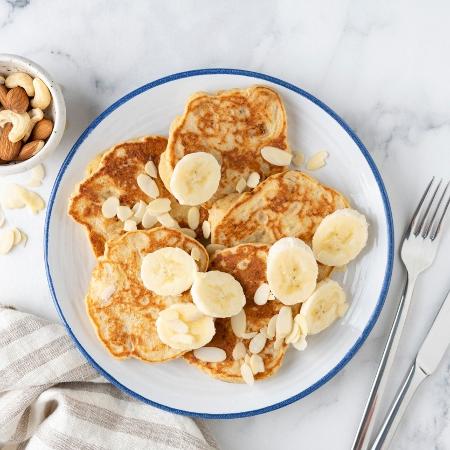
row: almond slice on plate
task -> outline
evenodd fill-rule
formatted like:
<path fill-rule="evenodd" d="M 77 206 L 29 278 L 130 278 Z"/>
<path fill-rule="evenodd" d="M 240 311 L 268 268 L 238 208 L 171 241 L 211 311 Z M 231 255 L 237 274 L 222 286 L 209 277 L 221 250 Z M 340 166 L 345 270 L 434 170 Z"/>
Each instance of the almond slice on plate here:
<path fill-rule="evenodd" d="M 200 213 L 199 208 L 194 206 L 189 209 L 187 217 L 188 225 L 191 229 L 195 230 L 198 228 L 200 219 Z"/>
<path fill-rule="evenodd" d="M 261 156 L 268 162 L 273 165 L 280 166 L 288 166 L 291 162 L 292 158 L 292 154 L 291 154 L 284 150 L 274 147 L 270 146 L 266 146 L 261 149 Z"/>
<path fill-rule="evenodd" d="M 120 205 L 120 202 L 118 198 L 114 196 L 110 196 L 103 202 L 101 210 L 102 212 L 103 217 L 108 218 L 106 219 L 111 219 L 116 216 L 117 210 Z"/>
<path fill-rule="evenodd" d="M 202 347 L 193 351 L 194 356 L 201 361 L 214 363 L 221 362 L 225 361 L 226 357 L 226 353 L 223 349 L 216 347 Z"/>
<path fill-rule="evenodd" d="M 262 283 L 257 289 L 254 295 L 254 303 L 257 305 L 263 305 L 267 303 L 270 293 L 270 288 L 268 284 L 266 283 Z"/>
<path fill-rule="evenodd" d="M 166 198 L 158 198 L 154 200 L 148 203 L 147 210 L 152 215 L 156 216 L 169 212 L 171 208 L 171 204 L 170 199 Z"/>
<path fill-rule="evenodd" d="M 236 360 L 244 359 L 247 353 L 246 348 L 243 342 L 238 342 L 233 349 L 232 354 L 233 359 Z"/>
<path fill-rule="evenodd" d="M 210 237 L 211 231 L 211 227 L 209 222 L 208 221 L 204 221 L 202 225 L 202 232 L 205 239 L 207 239 Z"/>
<path fill-rule="evenodd" d="M 311 171 L 320 169 L 320 168 L 324 167 L 326 163 L 326 159 L 329 157 L 328 152 L 324 151 L 320 151 L 315 154 L 308 160 L 306 168 Z"/>
<path fill-rule="evenodd" d="M 267 338 L 263 333 L 259 333 L 254 337 L 252 338 L 249 344 L 249 350 L 252 354 L 256 354 L 261 352 L 264 348 L 266 343 Z"/>
<path fill-rule="evenodd" d="M 0 255 L 5 255 L 10 252 L 11 249 L 13 248 L 14 244 L 15 237 L 14 232 L 12 229 L 5 229 L 7 230 L 3 230 L 0 234 Z"/>
<path fill-rule="evenodd" d="M 159 197 L 160 193 L 159 194 L 159 189 L 156 183 L 149 175 L 145 174 L 140 174 L 137 178 L 137 183 L 140 189 L 147 195 L 152 198 L 156 198 Z"/>
<path fill-rule="evenodd" d="M 117 216 L 117 217 L 120 221 L 124 222 L 129 219 L 133 216 L 133 212 L 131 208 L 127 206 L 123 205 L 122 205 L 118 207 L 116 212 Z"/>
<path fill-rule="evenodd" d="M 242 337 L 244 335 L 246 328 L 246 315 L 244 309 L 243 309 L 236 315 L 231 317 L 231 325 L 233 333 L 238 337 Z"/>
<path fill-rule="evenodd" d="M 260 180 L 260 174 L 257 172 L 251 172 L 247 180 L 247 186 L 250 188 L 254 188 L 259 184 Z"/>
<path fill-rule="evenodd" d="M 254 383 L 254 378 L 253 373 L 250 366 L 246 363 L 242 364 L 240 369 L 241 375 L 245 383 L 249 385 L 253 385 Z"/>
<path fill-rule="evenodd" d="M 157 169 L 155 163 L 151 160 L 149 160 L 145 165 L 144 169 L 147 174 L 151 177 L 153 178 L 157 178 L 158 176 L 158 174 Z"/>

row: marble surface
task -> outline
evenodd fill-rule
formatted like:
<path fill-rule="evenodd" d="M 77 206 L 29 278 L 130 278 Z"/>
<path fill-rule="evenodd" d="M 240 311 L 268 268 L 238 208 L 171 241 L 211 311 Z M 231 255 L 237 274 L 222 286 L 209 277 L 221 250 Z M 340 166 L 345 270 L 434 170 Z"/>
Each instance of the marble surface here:
<path fill-rule="evenodd" d="M 213 2 L 203 1 L 143 1 L 125 2 L 117 0 L 64 2 L 53 0 L 0 0 L 0 52 L 16 53 L 31 58 L 46 68 L 62 84 L 67 104 L 68 127 L 60 147 L 46 163 L 47 177 L 39 192 L 47 199 L 59 165 L 75 140 L 91 120 L 114 100 L 138 86 L 167 74 L 194 68 L 215 67 L 233 67 L 265 72 L 296 84 L 316 95 L 339 113 L 359 135 L 373 156 L 382 174 L 392 203 L 397 243 L 421 192 L 432 175 L 450 176 L 450 58 L 449 2 L 434 0 L 426 2 L 406 0 L 360 1 L 332 0 L 319 2 L 266 0 Z M 319 390 L 293 405 L 266 415 L 238 420 L 207 422 L 223 449 L 264 449 L 268 448 L 349 449 L 369 390 L 399 295 L 404 272 L 397 257 L 388 299 L 380 318 L 366 343 L 345 369 Z M 26 247 L 0 259 L 0 301 L 57 320 L 46 282 L 42 253 L 43 214 L 32 218 L 23 210 L 9 214 L 10 222 L 23 228 L 31 237 Z M 422 387 L 413 400 L 399 429 L 392 448 L 401 450 L 450 449 L 450 356 L 448 352 L 438 370 Z M 450 285 L 449 271 L 450 233 L 446 234 L 433 267 L 420 277 L 389 391 L 394 391 L 417 349 Z M 23 181 L 27 174 L 10 178 Z"/>

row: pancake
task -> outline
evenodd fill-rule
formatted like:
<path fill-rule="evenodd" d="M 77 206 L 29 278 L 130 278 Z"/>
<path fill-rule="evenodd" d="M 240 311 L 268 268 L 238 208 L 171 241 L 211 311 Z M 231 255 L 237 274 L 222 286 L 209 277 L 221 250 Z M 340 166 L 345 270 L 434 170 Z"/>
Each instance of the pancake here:
<path fill-rule="evenodd" d="M 160 156 L 167 146 L 167 139 L 159 136 L 148 136 L 115 145 L 101 157 L 97 156 L 92 160 L 87 169 L 87 178 L 80 183 L 72 196 L 69 206 L 69 213 L 74 220 L 85 226 L 93 250 L 96 257 L 103 255 L 105 242 L 110 239 L 116 239 L 124 233 L 123 223 L 116 218 L 106 219 L 101 212 L 102 203 L 110 196 L 115 196 L 119 198 L 121 204 L 132 207 L 137 202 L 141 200 L 147 203 L 151 200 L 137 185 L 136 179 L 139 174 L 144 173 L 144 166 L 150 158 L 158 165 Z M 161 198 L 170 198 L 172 209 L 170 213 L 179 224 L 183 227 L 187 226 L 187 212 L 189 208 L 180 205 L 165 188 L 161 180 L 157 177 L 156 182 L 159 189 Z M 202 207 L 200 224 L 206 217 L 208 213 Z"/>
<path fill-rule="evenodd" d="M 229 202 L 225 199 L 215 203 L 209 212 L 209 221 L 211 225 L 211 242 L 229 247 L 244 243 L 255 242 L 271 244 L 283 237 L 292 236 L 299 238 L 310 244 L 315 231 L 322 219 L 336 210 L 349 207 L 349 203 L 343 195 L 301 172 L 292 170 L 273 175 L 268 178 L 251 191 L 242 194 L 238 197 L 234 196 Z"/>
<path fill-rule="evenodd" d="M 157 334 L 155 322 L 160 311 L 175 303 L 192 302 L 191 294 L 187 291 L 178 296 L 159 296 L 145 288 L 140 277 L 141 259 L 147 254 L 163 247 L 178 247 L 190 253 L 193 247 L 197 247 L 201 256 L 198 266 L 200 271 L 206 271 L 208 264 L 208 254 L 201 244 L 177 230 L 159 227 L 148 230 L 129 232 L 118 238 L 107 243 L 105 254 L 99 261 L 93 272 L 86 298 L 87 311 L 98 337 L 111 355 L 118 359 L 135 358 L 148 362 L 159 362 L 174 359 L 185 352 L 173 349 L 160 342 Z"/>
<path fill-rule="evenodd" d="M 255 304 L 253 299 L 256 290 L 262 283 L 266 283 L 266 262 L 269 246 L 262 244 L 244 244 L 236 247 L 222 250 L 216 252 L 210 264 L 210 270 L 218 270 L 229 273 L 235 277 L 242 285 L 246 299 L 245 311 L 247 319 L 247 332 L 258 331 L 268 325 L 270 318 L 278 313 L 283 304 L 278 301 L 268 301 L 265 305 L 259 306 Z M 243 382 L 240 370 L 241 361 L 234 361 L 232 357 L 233 349 L 238 342 L 243 342 L 248 349 L 249 339 L 237 338 L 231 329 L 231 318 L 215 319 L 216 335 L 207 345 L 223 349 L 227 355 L 226 361 L 218 363 L 208 363 L 196 359 L 192 351 L 183 356 L 188 362 L 215 378 L 225 381 L 239 383 Z M 274 340 L 268 340 L 264 349 L 259 355 L 264 359 L 265 371 L 254 376 L 256 380 L 267 378 L 275 374 L 280 367 L 288 346 L 284 342 L 280 349 L 274 350 L 273 346 Z"/>
<path fill-rule="evenodd" d="M 224 196 L 236 191 L 236 185 L 242 177 L 246 179 L 251 172 L 258 172 L 263 178 L 284 169 L 270 164 L 261 157 L 260 151 L 263 146 L 273 146 L 288 151 L 286 111 L 279 95 L 270 88 L 263 86 L 255 86 L 245 89 L 236 89 L 210 94 L 201 92 L 193 95 L 188 101 L 183 115 L 175 119 L 171 126 L 167 149 L 162 155 L 159 167 L 160 175 L 165 185 L 169 189 L 171 176 L 178 161 L 187 154 L 200 151 L 210 153 L 221 163 L 221 181 L 218 189 L 207 205 Z"/>

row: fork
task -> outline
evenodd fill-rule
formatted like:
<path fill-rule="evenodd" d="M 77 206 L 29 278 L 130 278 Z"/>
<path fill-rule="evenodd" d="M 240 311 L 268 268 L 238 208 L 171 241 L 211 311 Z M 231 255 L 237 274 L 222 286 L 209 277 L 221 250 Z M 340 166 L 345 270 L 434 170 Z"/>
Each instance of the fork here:
<path fill-rule="evenodd" d="M 351 450 L 364 450 L 368 448 L 371 435 L 389 374 L 398 346 L 409 308 L 415 284 L 418 276 L 432 264 L 435 258 L 441 234 L 442 224 L 450 203 L 449 181 L 440 195 L 442 180 L 436 185 L 434 176 L 426 189 L 416 209 L 402 242 L 401 249 L 401 258 L 406 269 L 407 273 L 406 281 L 395 316 L 371 390 L 353 445 Z"/>

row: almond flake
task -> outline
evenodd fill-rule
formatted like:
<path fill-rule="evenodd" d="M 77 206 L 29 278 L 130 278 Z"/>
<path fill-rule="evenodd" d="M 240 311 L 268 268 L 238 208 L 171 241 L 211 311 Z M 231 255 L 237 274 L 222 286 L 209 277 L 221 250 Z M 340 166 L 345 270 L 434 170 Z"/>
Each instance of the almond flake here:
<path fill-rule="evenodd" d="M 30 187 L 37 187 L 41 185 L 43 180 L 45 176 L 45 170 L 43 165 L 39 164 L 30 170 L 31 178 L 29 182 L 26 184 Z"/>
<path fill-rule="evenodd" d="M 226 353 L 223 349 L 216 347 L 202 347 L 193 351 L 194 356 L 201 361 L 214 363 L 223 362 L 226 358 Z"/>
<path fill-rule="evenodd" d="M 285 340 L 286 344 L 288 344 L 293 343 L 298 341 L 302 335 L 301 332 L 299 325 L 295 322 L 294 321 L 291 333 L 287 336 Z"/>
<path fill-rule="evenodd" d="M 196 246 L 192 248 L 190 253 L 192 257 L 195 261 L 199 261 L 201 260 L 203 255 L 201 251 L 198 247 L 196 247 Z"/>
<path fill-rule="evenodd" d="M 124 222 L 133 216 L 133 211 L 127 206 L 119 206 L 116 211 L 117 217 L 120 221 Z"/>
<path fill-rule="evenodd" d="M 234 360 L 239 360 L 245 358 L 246 354 L 246 348 L 243 342 L 238 342 L 233 349 L 232 356 Z"/>
<path fill-rule="evenodd" d="M 254 354 L 260 353 L 264 348 L 266 343 L 267 338 L 264 334 L 260 333 L 259 333 L 250 341 L 249 346 L 249 351 Z"/>
<path fill-rule="evenodd" d="M 103 217 L 108 218 L 106 219 L 111 219 L 116 216 L 117 210 L 120 205 L 120 202 L 118 198 L 114 196 L 110 196 L 110 197 L 106 199 L 103 203 L 101 208 Z"/>
<path fill-rule="evenodd" d="M 270 288 L 268 284 L 266 283 L 262 283 L 257 289 L 254 295 L 254 303 L 257 305 L 263 305 L 267 303 L 270 292 Z"/>
<path fill-rule="evenodd" d="M 258 333 L 259 332 L 246 332 L 248 333 L 243 333 L 243 335 L 241 337 L 244 339 L 251 339 L 255 337 Z"/>
<path fill-rule="evenodd" d="M 137 178 L 137 183 L 140 189 L 147 195 L 152 198 L 156 198 L 159 197 L 159 189 L 155 181 L 146 174 L 140 174 Z"/>
<path fill-rule="evenodd" d="M 135 221 L 133 220 L 126 220 L 124 223 L 123 229 L 128 232 L 131 231 L 136 231 L 137 229 L 137 225 Z"/>
<path fill-rule="evenodd" d="M 243 309 L 236 315 L 231 317 L 231 327 L 233 332 L 237 337 L 241 337 L 245 332 L 246 328 L 246 315 L 244 309 Z"/>
<path fill-rule="evenodd" d="M 0 234 L 0 255 L 4 255 L 8 253 L 12 248 L 14 244 L 14 231 L 11 229 L 5 229 L 7 230 L 3 230 Z"/>
<path fill-rule="evenodd" d="M 149 203 L 147 207 L 147 212 L 148 212 L 153 215 L 156 216 L 169 212 L 171 208 L 171 204 L 170 199 L 166 198 L 157 198 Z"/>
<path fill-rule="evenodd" d="M 320 151 L 315 154 L 308 160 L 306 168 L 311 171 L 316 170 L 322 168 L 326 163 L 326 159 L 329 157 L 328 152 L 324 151 Z"/>
<path fill-rule="evenodd" d="M 142 225 L 144 229 L 149 229 L 153 227 L 157 222 L 158 221 L 157 217 L 156 217 L 152 215 L 147 211 L 146 211 L 142 219 Z"/>
<path fill-rule="evenodd" d="M 250 366 L 252 370 L 252 372 L 255 376 L 258 373 L 264 372 L 265 369 L 264 362 L 261 356 L 256 354 L 253 354 L 250 358 Z"/>
<path fill-rule="evenodd" d="M 296 152 L 293 157 L 292 161 L 295 166 L 297 167 L 301 167 L 304 162 L 305 158 L 304 154 L 300 152 Z"/>
<path fill-rule="evenodd" d="M 277 317 L 276 326 L 276 339 L 284 338 L 289 335 L 292 329 L 293 324 L 292 311 L 289 306 L 283 306 L 280 310 Z"/>
<path fill-rule="evenodd" d="M 200 219 L 200 213 L 199 208 L 194 206 L 195 207 L 191 207 L 188 211 L 187 217 L 188 225 L 191 229 L 195 230 L 198 228 Z"/>
<path fill-rule="evenodd" d="M 22 208 L 26 206 L 35 214 L 41 211 L 45 207 L 45 203 L 43 199 L 36 193 L 16 184 L 8 184 L 2 189 L 1 196 L 2 203 L 5 208 L 11 209 L 15 209 Z"/>
<path fill-rule="evenodd" d="M 189 332 L 189 328 L 186 323 L 179 319 L 172 319 L 174 320 L 169 320 L 166 322 L 168 327 L 174 332 L 176 333 L 185 334 Z"/>
<path fill-rule="evenodd" d="M 26 233 L 21 230 L 21 236 L 22 234 L 21 242 L 23 247 L 25 247 L 28 240 L 28 237 Z"/>
<path fill-rule="evenodd" d="M 209 222 L 208 221 L 204 221 L 202 225 L 202 232 L 205 239 L 207 239 L 210 237 L 211 231 L 211 227 Z"/>
<path fill-rule="evenodd" d="M 208 244 L 206 247 L 206 249 L 209 255 L 211 256 L 217 251 L 222 250 L 226 248 L 227 247 L 221 244 Z"/>
<path fill-rule="evenodd" d="M 272 339 L 275 337 L 276 331 L 277 314 L 273 316 L 270 318 L 267 328 L 267 335 L 268 339 Z"/>
<path fill-rule="evenodd" d="M 168 228 L 172 228 L 176 229 L 180 228 L 179 225 L 172 217 L 169 213 L 165 213 L 161 215 L 156 216 L 159 223 L 163 226 Z"/>
<path fill-rule="evenodd" d="M 274 350 L 279 350 L 283 346 L 284 338 L 276 338 L 275 342 L 274 343 Z"/>
<path fill-rule="evenodd" d="M 133 218 L 136 222 L 136 223 L 140 223 L 142 221 L 146 211 L 147 205 L 144 201 L 141 200 L 136 203 L 135 204 L 132 209 L 133 213 L 134 213 Z"/>
<path fill-rule="evenodd" d="M 245 383 L 249 385 L 253 385 L 254 383 L 254 378 L 253 373 L 250 366 L 247 364 L 245 363 L 241 365 L 240 369 L 241 375 Z"/>
<path fill-rule="evenodd" d="M 14 239 L 13 246 L 14 246 L 18 245 L 21 241 L 22 239 L 22 235 L 19 229 L 17 228 L 13 228 L 14 235 Z"/>
<path fill-rule="evenodd" d="M 299 340 L 293 343 L 292 344 L 295 349 L 299 351 L 302 351 L 306 349 L 307 347 L 307 342 L 305 336 L 302 335 Z"/>
<path fill-rule="evenodd" d="M 248 187 L 253 189 L 254 188 L 259 184 L 260 180 L 260 174 L 257 172 L 251 172 L 247 180 L 247 185 Z"/>
<path fill-rule="evenodd" d="M 270 146 L 266 146 L 261 149 L 261 156 L 268 162 L 273 165 L 280 166 L 288 166 L 292 159 L 292 155 L 288 152 L 284 150 L 274 147 Z"/>
<path fill-rule="evenodd" d="M 3 210 L 0 206 L 0 228 L 4 225 L 5 221 L 5 215 Z"/>
<path fill-rule="evenodd" d="M 155 163 L 151 160 L 150 160 L 145 164 L 144 169 L 147 174 L 153 178 L 157 178 L 158 176 L 158 172 Z"/>
<path fill-rule="evenodd" d="M 244 178 L 240 178 L 236 185 L 236 190 L 238 193 L 242 193 L 245 189 L 247 185 L 247 183 Z"/>
<path fill-rule="evenodd" d="M 192 229 L 183 227 L 184 228 L 180 228 L 180 231 L 184 234 L 190 237 L 195 239 L 196 237 L 196 232 L 193 230 Z"/>

